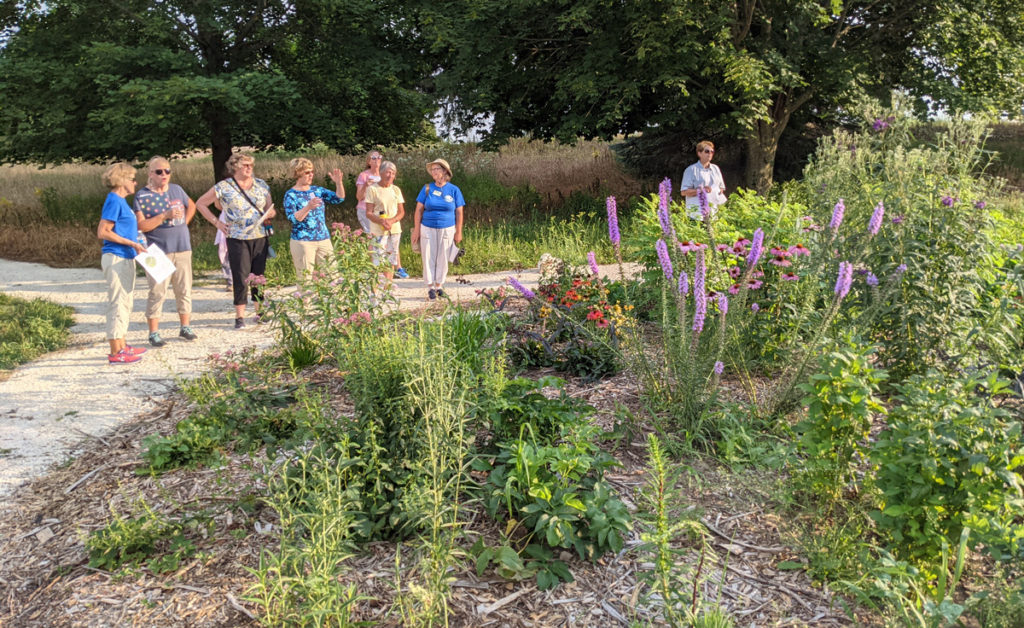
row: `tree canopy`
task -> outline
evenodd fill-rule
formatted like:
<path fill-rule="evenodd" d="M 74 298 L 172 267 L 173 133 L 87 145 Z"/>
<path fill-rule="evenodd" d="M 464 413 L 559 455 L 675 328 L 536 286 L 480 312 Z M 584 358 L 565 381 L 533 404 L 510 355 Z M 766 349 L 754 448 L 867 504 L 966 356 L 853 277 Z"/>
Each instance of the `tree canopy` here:
<path fill-rule="evenodd" d="M 746 142 L 746 183 L 763 190 L 770 185 L 778 141 L 795 113 L 808 112 L 808 117 L 833 118 L 843 105 L 864 93 L 883 95 L 902 88 L 936 105 L 1018 115 L 1024 95 L 1024 39 L 1020 38 L 1024 12 L 1019 3 L 999 0 L 966 3 L 943 0 L 740 0 L 718 4 L 701 0 L 554 0 L 460 0 L 432 3 L 443 21 L 432 44 L 449 58 L 438 80 L 440 92 L 459 103 L 463 123 L 485 114 L 495 115 L 491 136 L 496 141 L 525 131 L 544 138 L 604 137 L 639 132 L 658 137 L 689 130 L 686 135 L 722 133 Z"/>
<path fill-rule="evenodd" d="M 424 135 L 426 118 L 432 108 L 429 98 L 413 87 L 425 68 L 399 36 L 392 16 L 398 5 L 334 0 L 267 0 L 209 3 L 196 0 L 132 0 L 116 3 L 99 0 L 59 0 L 25 8 L 14 24 L 0 58 L 0 160 L 54 162 L 71 159 L 144 158 L 149 155 L 211 147 L 217 176 L 234 146 L 297 146 L 320 140 L 341 151 L 365 144 L 411 141 Z"/>
<path fill-rule="evenodd" d="M 486 138 L 493 144 L 523 133 L 564 140 L 639 134 L 641 152 L 660 141 L 688 153 L 680 138 L 732 138 L 743 145 L 747 184 L 762 190 L 770 186 L 780 138 L 794 120 L 835 124 L 847 104 L 866 94 L 884 97 L 897 88 L 917 97 L 922 115 L 937 107 L 1018 116 L 1024 99 L 1024 4 L 1010 0 L 738 0 L 436 0 L 429 2 L 390 0 L 230 0 L 213 4 L 197 0 L 7 0 L 0 8 L 0 161 L 54 162 L 71 159 L 142 158 L 151 154 L 212 147 L 217 170 L 235 145 L 295 147 L 321 141 L 338 150 L 411 141 L 430 133 L 427 118 L 441 102 L 457 124 L 493 119 Z"/>

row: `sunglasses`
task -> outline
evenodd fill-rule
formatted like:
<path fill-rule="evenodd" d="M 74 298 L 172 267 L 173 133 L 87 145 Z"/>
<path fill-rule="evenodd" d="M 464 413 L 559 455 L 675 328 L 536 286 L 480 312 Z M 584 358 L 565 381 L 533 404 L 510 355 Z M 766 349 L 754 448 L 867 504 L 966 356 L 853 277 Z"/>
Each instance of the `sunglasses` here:
<path fill-rule="evenodd" d="M 172 171 L 168 168 L 169 169 L 154 169 L 154 173 L 158 175 L 170 175 Z"/>
<path fill-rule="evenodd" d="M 372 156 L 368 159 L 373 160 L 381 160 L 382 158 L 382 156 Z"/>
<path fill-rule="evenodd" d="M 715 151 L 712 149 L 705 149 L 700 152 L 714 154 Z"/>

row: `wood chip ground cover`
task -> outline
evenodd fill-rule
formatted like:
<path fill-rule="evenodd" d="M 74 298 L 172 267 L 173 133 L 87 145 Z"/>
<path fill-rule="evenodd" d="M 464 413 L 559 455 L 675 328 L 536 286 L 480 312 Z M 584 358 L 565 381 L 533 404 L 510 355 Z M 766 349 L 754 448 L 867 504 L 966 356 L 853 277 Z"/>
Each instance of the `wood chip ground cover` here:
<path fill-rule="evenodd" d="M 0 625 L 35 626 L 160 625 L 169 626 L 214 626 L 255 625 L 258 608 L 244 599 L 261 551 L 275 545 L 275 513 L 264 507 L 245 509 L 264 487 L 253 484 L 253 468 L 266 463 L 258 457 L 228 456 L 223 468 L 174 471 L 156 479 L 139 475 L 141 438 L 154 433 L 168 433 L 188 412 L 186 400 L 175 392 L 155 410 L 83 445 L 85 453 L 22 488 L 1 514 L 6 528 L 0 551 Z M 711 552 L 704 558 L 699 585 L 701 598 L 726 608 L 741 626 L 838 626 L 850 624 L 837 599 L 811 583 L 802 572 L 777 570 L 778 562 L 798 558 L 780 539 L 781 518 L 774 513 L 770 487 L 778 482 L 763 472 L 734 474 L 708 463 L 690 461 L 692 480 L 681 486 L 684 503 L 676 507 L 697 509 L 711 533 Z M 637 575 L 651 565 L 639 550 L 639 525 L 623 551 L 592 564 L 565 553 L 576 581 L 540 592 L 533 581 L 509 582 L 490 571 L 478 578 L 469 558 L 454 573 L 452 626 L 608 626 L 650 621 L 657 613 Z M 90 568 L 84 538 L 110 521 L 112 512 L 129 513 L 139 499 L 168 517 L 202 510 L 212 517 L 208 535 L 195 535 L 196 554 L 172 573 L 155 574 L 143 567 L 110 573 Z M 395 591 L 395 544 L 371 543 L 349 565 L 348 577 L 367 600 L 358 604 L 355 618 L 383 625 L 399 625 L 400 619 L 391 612 Z M 614 426 L 616 404 L 638 408 L 636 381 L 623 374 L 593 384 L 569 379 L 568 392 L 598 408 L 595 420 L 608 430 Z M 624 503 L 635 508 L 645 477 L 645 435 L 638 431 L 608 445 L 624 466 L 608 476 Z M 319 365 L 302 374 L 305 379 L 329 390 L 335 411 L 351 412 L 336 369 Z M 466 510 L 464 550 L 481 534 L 489 544 L 499 544 L 498 528 L 483 512 Z M 695 544 L 685 556 L 695 566 L 701 557 Z M 402 583 L 415 580 L 416 573 L 402 573 Z M 404 564 L 411 562 L 410 549 L 402 548 Z"/>

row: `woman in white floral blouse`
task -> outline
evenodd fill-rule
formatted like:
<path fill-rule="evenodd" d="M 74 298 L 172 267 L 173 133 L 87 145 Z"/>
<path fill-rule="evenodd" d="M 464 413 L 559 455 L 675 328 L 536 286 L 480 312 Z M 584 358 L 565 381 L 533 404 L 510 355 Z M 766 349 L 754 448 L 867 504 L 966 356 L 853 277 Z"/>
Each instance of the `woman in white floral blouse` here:
<path fill-rule="evenodd" d="M 235 153 L 227 160 L 226 169 L 232 176 L 217 183 L 197 200 L 196 207 L 204 217 L 226 236 L 233 286 L 235 313 L 235 329 L 245 328 L 244 317 L 248 298 L 246 287 L 250 289 L 256 312 L 256 323 L 261 322 L 259 308 L 263 298 L 261 281 L 246 285 L 249 275 L 264 276 L 269 246 L 269 239 L 266 227 L 276 214 L 268 186 L 264 180 L 253 177 L 254 159 L 245 153 Z M 213 214 L 210 208 L 211 203 L 223 212 L 223 222 Z"/>

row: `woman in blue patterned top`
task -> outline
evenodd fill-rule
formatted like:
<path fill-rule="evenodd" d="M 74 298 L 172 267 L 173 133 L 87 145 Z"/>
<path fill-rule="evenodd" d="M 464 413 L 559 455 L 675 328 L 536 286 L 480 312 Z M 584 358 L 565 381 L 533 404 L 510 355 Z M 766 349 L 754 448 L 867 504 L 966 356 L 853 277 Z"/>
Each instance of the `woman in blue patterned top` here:
<path fill-rule="evenodd" d="M 274 209 L 269 187 L 266 182 L 253 176 L 254 159 L 245 153 L 235 153 L 227 161 L 225 169 L 233 175 L 217 183 L 196 201 L 197 208 L 204 218 L 227 236 L 228 254 L 232 275 L 235 312 L 235 329 L 245 328 L 244 315 L 248 300 L 247 287 L 250 291 L 256 310 L 256 323 L 261 322 L 259 307 L 263 298 L 261 281 L 246 285 L 249 275 L 263 277 L 270 243 L 266 227 L 276 214 Z M 209 208 L 211 203 L 223 212 L 224 222 L 216 217 Z"/>
<path fill-rule="evenodd" d="M 319 186 L 312 185 L 314 170 L 312 162 L 305 158 L 294 158 L 289 165 L 295 180 L 294 186 L 285 192 L 283 205 L 286 216 L 292 225 L 290 245 L 290 250 L 297 277 L 300 280 L 316 266 L 327 260 L 334 253 L 329 230 L 326 224 L 324 203 L 339 204 L 346 200 L 342 172 L 336 168 L 328 174 L 336 186 L 336 193 Z"/>

